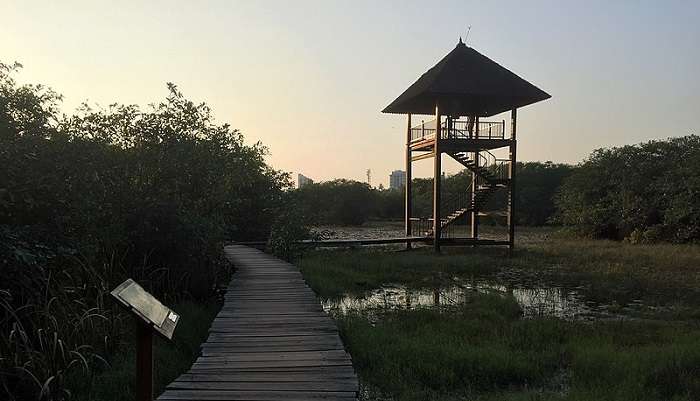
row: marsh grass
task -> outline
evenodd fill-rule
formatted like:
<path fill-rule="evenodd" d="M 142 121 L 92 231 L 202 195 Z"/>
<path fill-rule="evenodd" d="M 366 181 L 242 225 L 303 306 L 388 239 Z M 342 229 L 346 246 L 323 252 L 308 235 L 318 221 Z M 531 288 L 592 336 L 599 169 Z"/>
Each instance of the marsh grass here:
<path fill-rule="evenodd" d="M 206 340 L 211 323 L 220 308 L 220 304 L 212 300 L 208 302 L 185 301 L 175 304 L 172 308 L 180 314 L 180 323 L 177 327 L 172 341 L 167 341 L 157 336 L 154 339 L 154 395 L 156 396 L 162 392 L 166 385 L 188 369 L 199 354 L 201 344 Z M 70 378 L 72 388 L 78 389 L 75 400 L 129 401 L 134 399 L 135 389 L 135 350 L 133 322 L 129 320 L 124 323 L 130 326 L 123 337 L 124 341 L 118 348 L 109 362 L 109 366 L 90 375 L 76 375 Z"/>
<path fill-rule="evenodd" d="M 650 304 L 678 304 L 680 309 L 700 302 L 700 246 L 671 244 L 643 245 L 601 240 L 588 240 L 568 236 L 554 229 L 542 228 L 516 249 L 512 257 L 507 257 L 503 248 L 445 248 L 441 255 L 436 255 L 426 248 L 406 252 L 386 249 L 320 250 L 308 253 L 298 262 L 306 278 L 321 296 L 331 298 L 347 293 L 357 294 L 389 284 L 400 284 L 417 287 L 432 287 L 451 284 L 455 279 L 494 275 L 513 269 L 567 285 L 586 284 L 586 296 L 594 301 L 626 303 L 639 298 Z"/>
<path fill-rule="evenodd" d="M 337 317 L 343 338 L 363 380 L 398 400 L 500 399 L 575 400 L 697 400 L 700 394 L 700 328 L 631 321 L 587 324 L 553 319 L 520 319 L 520 310 L 512 298 L 481 294 L 464 304 L 451 310 L 404 310 L 389 312 L 376 322 L 370 323 L 363 315 L 348 315 Z"/>
<path fill-rule="evenodd" d="M 700 303 L 700 245 L 635 245 L 630 243 L 573 238 L 549 229 L 543 229 L 521 245 L 509 259 L 501 248 L 446 248 L 440 256 L 427 249 L 419 249 L 408 252 L 385 249 L 321 250 L 307 253 L 299 263 L 306 279 L 321 297 L 332 298 L 345 294 L 358 295 L 384 285 L 398 284 L 410 287 L 432 288 L 472 277 L 497 277 L 514 272 L 580 288 L 587 299 L 621 305 L 634 300 L 641 300 L 648 305 L 673 305 L 648 319 L 584 322 L 545 318 L 524 319 L 513 296 L 473 293 L 464 304 L 444 308 L 384 311 L 371 319 L 359 312 L 336 316 L 342 335 L 364 384 L 396 400 L 623 400 L 700 400 L 700 315 L 697 307 Z"/>
<path fill-rule="evenodd" d="M 407 285 L 419 287 L 429 287 L 438 286 L 451 280 L 456 275 L 469 275 L 486 274 L 492 272 L 493 268 L 487 265 L 483 256 L 474 257 L 463 255 L 448 256 L 444 255 L 435 255 L 427 251 L 401 252 L 382 250 L 363 250 L 326 250 L 316 251 L 306 255 L 298 263 L 305 277 L 321 297 L 332 298 L 346 293 L 357 294 L 391 283 L 403 283 Z"/>
<path fill-rule="evenodd" d="M 577 240 L 556 238 L 551 241 L 528 246 L 520 251 L 513 266 L 520 269 L 537 272 L 541 272 L 551 280 L 573 285 L 585 284 L 586 288 L 584 292 L 587 299 L 600 303 L 623 305 L 638 300 L 649 306 L 662 306 L 670 308 L 672 313 L 665 312 L 655 318 L 664 319 L 700 319 L 697 307 L 700 303 L 700 245 L 676 245 L 672 244 L 640 245 L 603 240 Z"/>

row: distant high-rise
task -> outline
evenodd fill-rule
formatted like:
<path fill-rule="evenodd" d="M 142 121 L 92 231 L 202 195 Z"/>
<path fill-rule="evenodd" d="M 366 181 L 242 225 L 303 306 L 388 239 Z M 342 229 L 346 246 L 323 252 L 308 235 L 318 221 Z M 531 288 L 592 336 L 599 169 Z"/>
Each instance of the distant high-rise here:
<path fill-rule="evenodd" d="M 300 188 L 304 186 L 309 184 L 313 184 L 314 182 L 312 179 L 305 176 L 301 174 L 298 174 L 298 188 Z"/>
<path fill-rule="evenodd" d="M 390 175 L 390 183 L 389 188 L 392 189 L 400 189 L 406 185 L 406 172 L 401 170 L 394 170 Z"/>

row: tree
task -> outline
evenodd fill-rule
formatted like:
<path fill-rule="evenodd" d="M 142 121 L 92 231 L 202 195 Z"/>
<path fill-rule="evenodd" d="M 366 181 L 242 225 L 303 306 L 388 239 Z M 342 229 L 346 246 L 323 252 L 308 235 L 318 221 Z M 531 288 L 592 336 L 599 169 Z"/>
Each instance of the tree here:
<path fill-rule="evenodd" d="M 597 149 L 585 160 L 564 183 L 556 200 L 558 221 L 574 228 L 582 234 L 591 237 L 653 242 L 659 240 L 682 242 L 697 240 L 700 236 L 700 176 L 700 136 L 690 135 L 683 137 L 652 141 L 640 144 L 608 149 Z"/>
<path fill-rule="evenodd" d="M 134 105 L 114 105 L 96 111 L 85 104 L 74 116 L 59 116 L 60 95 L 40 85 L 17 85 L 12 76 L 21 66 L 0 64 L 0 284 L 0 398 L 38 399 L 67 399 L 67 376 L 72 369 L 88 369 L 93 362 L 109 357 L 123 330 L 119 315 L 103 303 L 108 291 L 127 277 L 134 278 L 167 302 L 184 296 L 209 297 L 229 270 L 221 261 L 221 243 L 228 239 L 266 239 L 282 203 L 283 192 L 291 185 L 288 175 L 274 170 L 263 161 L 266 150 L 261 144 L 245 145 L 242 134 L 228 125 L 216 123 L 207 104 L 190 102 L 173 84 L 168 84 L 168 95 L 165 100 L 144 110 Z"/>
<path fill-rule="evenodd" d="M 350 180 L 339 179 L 333 181 L 310 184 L 298 189 L 299 203 L 304 210 L 304 214 L 312 222 L 325 224 L 358 225 L 364 223 L 376 210 L 375 192 L 368 184 Z"/>

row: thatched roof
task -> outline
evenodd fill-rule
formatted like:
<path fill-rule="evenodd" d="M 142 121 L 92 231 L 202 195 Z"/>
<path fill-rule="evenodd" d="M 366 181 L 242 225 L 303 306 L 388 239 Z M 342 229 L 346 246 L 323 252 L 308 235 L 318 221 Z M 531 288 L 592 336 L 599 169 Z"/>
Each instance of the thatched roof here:
<path fill-rule="evenodd" d="M 465 45 L 460 39 L 458 45 L 439 62 L 424 74 L 392 103 L 383 110 L 384 113 L 419 114 L 434 114 L 436 103 L 440 106 L 441 114 L 456 116 L 477 116 L 486 117 L 547 99 L 551 96 L 472 48 Z"/>

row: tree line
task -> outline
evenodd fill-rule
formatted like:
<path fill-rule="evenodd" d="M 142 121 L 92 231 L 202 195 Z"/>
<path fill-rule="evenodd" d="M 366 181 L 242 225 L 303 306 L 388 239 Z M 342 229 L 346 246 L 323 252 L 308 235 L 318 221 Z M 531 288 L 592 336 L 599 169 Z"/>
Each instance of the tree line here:
<path fill-rule="evenodd" d="M 697 242 L 700 238 L 700 137 L 695 134 L 662 140 L 655 140 L 640 144 L 596 150 L 580 164 L 572 165 L 544 162 L 517 162 L 516 167 L 517 184 L 515 192 L 516 208 L 516 223 L 522 225 L 556 225 L 567 227 L 576 234 L 590 238 L 625 240 L 637 243 L 674 242 Z M 346 180 L 334 180 L 305 186 L 295 191 L 295 203 L 309 224 L 360 224 L 371 219 L 401 220 L 404 215 L 404 190 L 375 189 L 364 183 Z M 432 179 L 413 179 L 413 217 L 432 217 Z M 449 199 L 469 187 L 471 172 L 465 170 L 443 178 L 442 199 Z M 504 207 L 508 194 L 501 190 L 494 193 L 486 206 L 486 210 Z"/>
<path fill-rule="evenodd" d="M 555 218 L 558 223 L 568 226 L 582 236 L 647 243 L 665 242 L 696 242 L 700 237 L 700 138 L 697 134 L 663 140 L 655 140 L 635 145 L 596 150 L 574 170 L 570 177 L 565 180 L 555 199 L 557 210 Z"/>
<path fill-rule="evenodd" d="M 350 180 L 342 179 L 305 185 L 294 191 L 294 204 L 301 209 L 306 221 L 312 224 L 357 225 L 370 220 L 400 220 L 404 218 L 404 189 L 394 189 L 372 188 L 368 184 Z M 516 216 L 518 225 L 543 225 L 551 223 L 555 208 L 554 197 L 562 182 L 574 170 L 573 166 L 548 162 L 517 162 L 516 173 L 518 178 L 515 195 L 518 209 Z M 415 178 L 412 185 L 413 217 L 431 217 L 432 213 L 433 178 Z M 472 180 L 471 172 L 465 170 L 443 178 L 442 189 L 442 199 L 450 199 L 461 193 L 466 192 Z M 487 208 L 503 207 L 507 200 L 507 193 L 503 189 L 493 194 Z"/>
<path fill-rule="evenodd" d="M 188 101 L 174 84 L 169 84 L 167 98 L 147 108 L 116 104 L 97 109 L 84 105 L 73 115 L 60 114 L 61 95 L 41 85 L 18 85 L 14 77 L 21 66 L 0 64 L 0 399 L 68 399 L 71 374 L 86 376 L 95 368 L 102 369 L 117 350 L 130 321 L 108 299 L 108 291 L 130 276 L 167 303 L 186 297 L 211 297 L 217 284 L 225 280 L 229 270 L 220 253 L 225 239 L 266 239 L 290 181 L 288 175 L 272 169 L 263 160 L 267 150 L 261 144 L 245 145 L 241 133 L 227 125 L 214 122 L 209 106 Z"/>

